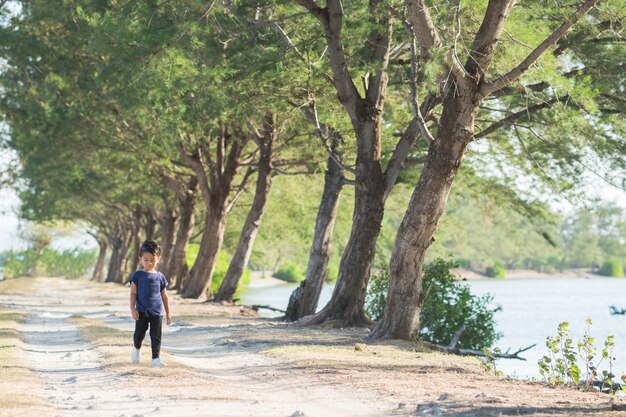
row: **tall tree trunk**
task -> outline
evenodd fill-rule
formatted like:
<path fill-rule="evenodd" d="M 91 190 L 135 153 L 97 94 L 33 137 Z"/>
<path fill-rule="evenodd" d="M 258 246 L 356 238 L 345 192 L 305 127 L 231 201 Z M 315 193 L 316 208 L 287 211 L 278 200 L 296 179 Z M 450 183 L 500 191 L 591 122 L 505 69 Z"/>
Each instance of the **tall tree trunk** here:
<path fill-rule="evenodd" d="M 112 249 L 112 253 L 109 264 L 107 275 L 106 282 L 123 283 L 125 282 L 125 267 L 129 251 L 129 241 L 132 237 L 130 230 L 125 227 L 120 227 L 117 234 L 111 239 L 110 245 Z"/>
<path fill-rule="evenodd" d="M 408 340 L 416 340 L 419 334 L 419 321 L 420 307 L 424 297 L 421 288 L 424 258 L 427 250 L 431 243 L 447 201 L 452 183 L 460 166 L 464 152 L 472 137 L 473 123 L 476 110 L 471 100 L 453 100 L 452 104 L 444 102 L 444 109 L 437 138 L 431 145 L 420 179 L 412 195 L 407 211 L 398 231 L 390 264 L 390 280 L 385 315 L 372 333 L 371 338 L 394 338 Z"/>
<path fill-rule="evenodd" d="M 371 266 L 382 221 L 387 190 L 387 178 L 381 167 L 381 124 L 387 90 L 389 54 L 393 28 L 393 19 L 387 4 L 375 1 L 369 3 L 371 29 L 365 43 L 371 50 L 370 64 L 374 70 L 366 76 L 364 95 L 354 84 L 343 45 L 342 32 L 344 16 L 344 3 L 338 0 L 328 0 L 324 9 L 315 2 L 304 0 L 296 0 L 318 19 L 324 28 L 335 89 L 339 100 L 350 118 L 357 142 L 355 205 L 351 234 L 340 263 L 339 274 L 331 300 L 319 313 L 301 319 L 298 323 L 303 325 L 316 324 L 328 321 L 340 325 L 367 325 L 371 323 L 364 310 L 364 300 Z"/>
<path fill-rule="evenodd" d="M 218 255 L 222 245 L 228 212 L 232 208 L 243 191 L 250 174 L 250 170 L 244 176 L 237 188 L 237 194 L 228 202 L 233 186 L 233 181 L 241 166 L 241 155 L 244 147 L 249 137 L 242 134 L 234 137 L 228 133 L 226 127 L 222 125 L 215 141 L 215 153 L 213 157 L 206 155 L 206 151 L 198 147 L 192 152 L 185 148 L 182 143 L 176 143 L 182 157 L 196 172 L 206 212 L 203 236 L 201 240 L 198 256 L 182 288 L 182 298 L 198 298 L 206 289 L 208 298 L 212 298 L 210 287 Z"/>
<path fill-rule="evenodd" d="M 198 180 L 196 176 L 192 176 L 188 183 L 186 192 L 180 202 L 180 215 L 178 229 L 173 249 L 171 255 L 168 259 L 168 268 L 170 275 L 167 277 L 170 283 L 174 283 L 174 289 L 179 291 L 182 287 L 183 281 L 187 276 L 190 270 L 187 265 L 186 254 L 187 247 L 193 231 L 195 217 L 194 213 L 195 211 L 198 186 Z"/>
<path fill-rule="evenodd" d="M 285 316 L 287 320 L 295 321 L 301 318 L 315 313 L 323 285 L 327 275 L 328 263 L 331 251 L 332 236 L 339 204 L 339 199 L 344 182 L 343 170 L 333 156 L 329 156 L 325 176 L 324 188 L 317 215 L 314 234 L 307 267 L 305 278 L 291 295 Z M 342 140 L 338 132 L 331 131 L 331 150 L 335 155 L 339 155 L 337 151 Z"/>
<path fill-rule="evenodd" d="M 379 161 L 371 156 L 371 150 L 363 146 L 358 149 L 356 168 L 355 206 L 353 214 L 351 234 L 341 259 L 338 278 L 330 301 L 319 313 L 300 319 L 299 324 L 306 325 L 317 324 L 328 321 L 340 326 L 349 325 L 368 325 L 372 323 L 364 311 L 365 294 L 376 247 L 376 242 L 380 232 L 384 211 L 386 180 Z M 375 137 L 381 134 L 378 130 L 379 124 L 365 123 L 359 133 L 365 136 L 361 141 L 380 144 Z"/>
<path fill-rule="evenodd" d="M 208 299 L 212 298 L 210 287 L 218 255 L 222 245 L 227 217 L 223 202 L 216 202 L 207 213 L 205 217 L 205 225 L 199 249 L 198 255 L 182 290 L 182 298 L 199 298 L 205 291 Z"/>
<path fill-rule="evenodd" d="M 165 207 L 161 216 L 159 216 L 159 231 L 160 245 L 162 249 L 162 256 L 161 263 L 157 269 L 167 277 L 171 276 L 171 262 L 169 261 L 172 255 L 173 246 L 175 245 L 176 229 L 176 224 L 178 217 L 176 210 L 170 207 Z"/>
<path fill-rule="evenodd" d="M 139 222 L 135 221 L 131 235 L 129 238 L 128 245 L 129 251 L 132 247 L 132 253 L 127 257 L 124 266 L 123 276 L 124 278 L 123 284 L 129 281 L 132 274 L 139 269 L 140 256 L 139 256 L 142 240 L 140 233 L 141 228 Z"/>
<path fill-rule="evenodd" d="M 143 240 L 150 239 L 155 239 L 156 235 L 156 227 L 158 223 L 157 219 L 156 219 L 153 210 L 147 210 L 143 213 L 145 217 L 145 223 L 143 226 L 145 233 L 145 239 Z M 138 220 L 142 217 L 137 217 Z M 138 214 L 141 216 L 141 213 Z"/>
<path fill-rule="evenodd" d="M 97 259 L 92 276 L 91 280 L 97 282 L 104 282 L 104 267 L 106 258 L 106 254 L 108 246 L 106 239 L 102 238 L 95 238 L 99 246 L 99 251 Z"/>
<path fill-rule="evenodd" d="M 216 295 L 214 301 L 218 302 L 223 301 L 232 302 L 240 280 L 243 273 L 248 264 L 258 230 L 261 224 L 271 186 L 272 156 L 273 145 L 276 134 L 275 124 L 277 119 L 275 114 L 268 112 L 264 117 L 263 137 L 257 137 L 257 144 L 260 150 L 259 160 L 257 166 L 258 174 L 253 202 L 241 232 L 237 247 L 224 278 Z"/>

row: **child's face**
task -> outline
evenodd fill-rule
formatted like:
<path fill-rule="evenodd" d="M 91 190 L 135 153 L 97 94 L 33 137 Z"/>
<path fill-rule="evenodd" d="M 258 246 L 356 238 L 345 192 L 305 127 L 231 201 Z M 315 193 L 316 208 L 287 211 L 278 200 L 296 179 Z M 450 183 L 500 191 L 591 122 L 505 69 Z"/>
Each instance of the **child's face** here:
<path fill-rule="evenodd" d="M 148 252 L 144 252 L 141 256 L 140 258 L 142 266 L 143 266 L 144 270 L 149 271 L 155 269 L 159 262 L 160 258 L 160 256 L 156 256 Z"/>

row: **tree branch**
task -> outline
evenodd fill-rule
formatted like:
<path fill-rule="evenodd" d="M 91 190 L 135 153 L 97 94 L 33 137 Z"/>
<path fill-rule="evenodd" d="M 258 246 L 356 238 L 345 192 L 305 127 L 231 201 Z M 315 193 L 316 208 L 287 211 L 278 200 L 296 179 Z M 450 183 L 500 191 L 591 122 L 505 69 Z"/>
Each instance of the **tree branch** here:
<path fill-rule="evenodd" d="M 418 103 L 417 84 L 417 62 L 415 37 L 412 37 L 412 40 L 410 44 L 410 52 L 411 66 L 410 79 L 411 101 L 411 106 L 420 132 L 429 146 L 434 140 L 434 138 L 427 127 L 423 117 Z M 413 33 L 408 25 L 405 24 L 409 33 Z"/>
<path fill-rule="evenodd" d="M 332 150 L 326 141 L 326 137 L 335 130 L 325 125 L 320 124 L 319 120 L 315 101 L 311 101 L 309 107 L 309 108 L 302 107 L 302 110 L 306 117 L 315 124 L 316 130 L 322 144 L 331 159 L 342 169 L 353 174 L 356 174 L 356 172 L 353 168 L 343 165 L 341 160 Z M 324 131 L 327 131 L 325 136 Z"/>
<path fill-rule="evenodd" d="M 549 100 L 542 102 L 521 110 L 515 113 L 511 114 L 504 118 L 492 124 L 475 135 L 472 140 L 476 140 L 482 138 L 499 129 L 505 126 L 510 126 L 516 121 L 524 117 L 537 112 L 543 109 L 552 107 L 553 104 L 561 100 L 558 98 L 553 98 Z"/>
<path fill-rule="evenodd" d="M 518 349 L 517 351 L 512 353 L 508 353 L 508 351 L 504 353 L 497 353 L 491 352 L 488 356 L 484 351 L 480 350 L 453 348 L 448 347 L 450 346 L 432 345 L 437 350 L 443 351 L 445 352 L 463 356 L 473 356 L 494 358 L 509 359 L 516 359 L 525 361 L 526 359 L 519 356 L 519 354 L 529 350 L 537 345 L 533 344 L 525 348 Z"/>
<path fill-rule="evenodd" d="M 560 27 L 551 34 L 517 66 L 506 74 L 490 82 L 482 84 L 480 88 L 480 94 L 484 97 L 511 84 L 529 69 L 548 49 L 554 45 L 563 37 L 564 37 L 574 24 L 580 20 L 592 7 L 594 7 L 598 0 L 585 0 L 585 2 L 579 7 L 570 20 L 562 23 Z"/>
<path fill-rule="evenodd" d="M 403 133 L 401 139 L 399 140 L 387 166 L 385 173 L 385 179 L 386 183 L 385 188 L 385 199 L 391 191 L 402 168 L 404 162 L 414 145 L 420 131 L 419 126 L 419 121 L 415 118 L 413 118 Z"/>
<path fill-rule="evenodd" d="M 210 200 L 211 188 L 207 179 L 206 172 L 199 156 L 193 154 L 186 149 L 185 148 L 182 143 L 178 142 L 175 145 L 179 152 L 183 160 L 187 162 L 190 166 L 196 172 L 202 192 L 202 196 L 205 207 L 210 207 Z M 185 140 L 183 133 L 179 131 L 179 134 L 182 140 Z"/>
<path fill-rule="evenodd" d="M 227 205 L 225 210 L 228 214 L 234 208 L 237 202 L 245 190 L 248 181 L 251 176 L 257 170 L 253 167 L 249 167 L 245 174 L 243 179 L 239 186 L 235 195 L 231 201 Z"/>
<path fill-rule="evenodd" d="M 300 59 L 306 62 L 306 59 L 302 53 L 298 49 L 287 34 L 282 28 L 279 24 L 274 21 L 270 20 L 260 20 L 252 18 L 247 17 L 243 17 L 247 22 L 253 25 L 258 26 L 269 26 L 273 31 L 277 33 L 280 37 L 287 45 L 289 50 L 293 50 Z M 224 2 L 220 5 L 233 16 L 239 17 L 232 9 L 230 4 Z"/>
<path fill-rule="evenodd" d="M 310 0 L 295 0 L 301 5 L 311 12 L 323 25 L 329 49 L 329 55 L 331 67 L 333 74 L 332 82 L 336 89 L 339 99 L 356 127 L 359 119 L 358 114 L 362 112 L 362 99 L 352 79 L 348 66 L 341 38 L 341 34 L 343 22 L 343 8 L 341 0 L 327 0 L 327 7 L 323 9 L 318 6 L 317 2 Z"/>
<path fill-rule="evenodd" d="M 475 37 L 465 69 L 469 75 L 478 83 L 484 82 L 487 73 L 497 46 L 498 41 L 503 30 L 506 19 L 516 0 L 489 0 L 486 12 L 480 27 Z"/>
<path fill-rule="evenodd" d="M 404 164 L 406 159 L 414 145 L 420 132 L 420 124 L 416 117 L 409 124 L 401 136 L 391 157 L 386 169 L 385 174 L 386 187 L 385 192 L 385 198 L 389 195 Z M 432 96 L 427 96 L 422 103 L 420 113 L 428 115 L 434 106 L 438 103 L 440 99 Z"/>

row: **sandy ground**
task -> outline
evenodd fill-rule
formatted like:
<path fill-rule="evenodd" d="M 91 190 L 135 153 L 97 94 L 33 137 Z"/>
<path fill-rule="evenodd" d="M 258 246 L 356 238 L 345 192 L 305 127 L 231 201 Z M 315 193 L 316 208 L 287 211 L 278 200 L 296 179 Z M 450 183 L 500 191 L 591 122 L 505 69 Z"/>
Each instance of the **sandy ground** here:
<path fill-rule="evenodd" d="M 582 268 L 580 269 L 570 269 L 562 271 L 558 271 L 549 273 L 526 269 L 507 269 L 506 272 L 505 279 L 538 279 L 573 278 L 583 278 L 587 279 L 600 278 L 601 276 L 593 274 L 589 269 Z M 451 271 L 461 279 L 475 280 L 486 279 L 494 279 L 468 269 L 456 268 Z"/>
<path fill-rule="evenodd" d="M 144 344 L 142 361 L 138 366 L 130 363 L 130 348 L 134 323 L 128 316 L 128 288 L 76 280 L 41 278 L 6 290 L 5 283 L 0 282 L 0 314 L 18 314 L 24 319 L 18 321 L 20 368 L 39 377 L 27 387 L 2 380 L 15 363 L 0 354 L 0 389 L 8 389 L 12 397 L 37 399 L 37 414 L 17 405 L 7 406 L 0 396 L 0 416 L 42 415 L 57 416 L 248 416 L 323 417 L 346 416 L 554 416 L 626 416 L 626 403 L 623 397 L 550 387 L 542 383 L 518 381 L 497 377 L 485 371 L 477 359 L 436 353 L 411 343 L 392 341 L 374 343 L 366 339 L 368 329 L 343 329 L 301 328 L 278 321 L 257 318 L 250 309 L 202 303 L 171 296 L 174 324 L 164 330 L 162 358 L 169 364 L 164 368 L 149 367 L 149 340 Z M 0 319 L 0 347 L 9 346 L 3 326 Z"/>

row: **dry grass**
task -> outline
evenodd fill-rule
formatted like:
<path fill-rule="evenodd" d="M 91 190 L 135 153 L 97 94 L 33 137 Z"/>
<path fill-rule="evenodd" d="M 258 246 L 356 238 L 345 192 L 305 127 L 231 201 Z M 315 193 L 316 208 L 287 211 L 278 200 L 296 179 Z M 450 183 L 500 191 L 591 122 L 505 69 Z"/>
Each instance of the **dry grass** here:
<path fill-rule="evenodd" d="M 368 345 L 365 352 L 356 350 L 353 346 L 305 345 L 293 346 L 288 345 L 273 347 L 263 352 L 269 355 L 285 361 L 303 364 L 310 364 L 316 366 L 331 366 L 348 367 L 353 369 L 366 368 L 374 372 L 399 368 L 408 371 L 412 369 L 431 372 L 444 371 L 452 369 L 462 373 L 484 374 L 485 372 L 478 359 L 471 357 L 462 357 L 436 352 L 419 352 L 398 342 L 390 342 L 384 344 Z"/>
<path fill-rule="evenodd" d="M 42 384 L 36 372 L 29 368 L 24 350 L 24 345 L 18 329 L 19 323 L 24 318 L 22 314 L 7 310 L 0 310 L 0 416 L 13 416 L 17 417 L 24 416 L 53 415 L 53 409 L 47 404 L 43 398 L 44 393 Z M 30 393 L 24 396 L 23 393 Z"/>
<path fill-rule="evenodd" d="M 34 283 L 36 279 L 28 277 L 20 277 L 22 278 L 11 279 L 7 279 L 0 281 L 0 294 L 10 293 L 17 292 L 27 292 L 31 290 Z"/>
<path fill-rule="evenodd" d="M 229 388 L 215 381 L 206 373 L 186 366 L 174 360 L 170 355 L 162 351 L 161 358 L 168 366 L 164 368 L 154 368 L 149 365 L 150 357 L 150 347 L 146 342 L 142 349 L 142 360 L 139 365 L 130 363 L 130 354 L 132 343 L 132 333 L 121 331 L 105 325 L 98 321 L 79 317 L 74 317 L 70 320 L 78 326 L 83 339 L 92 343 L 103 356 L 103 370 L 120 378 L 128 389 L 137 392 L 144 397 L 151 398 L 166 398 L 183 400 L 233 399 L 228 394 Z"/>

